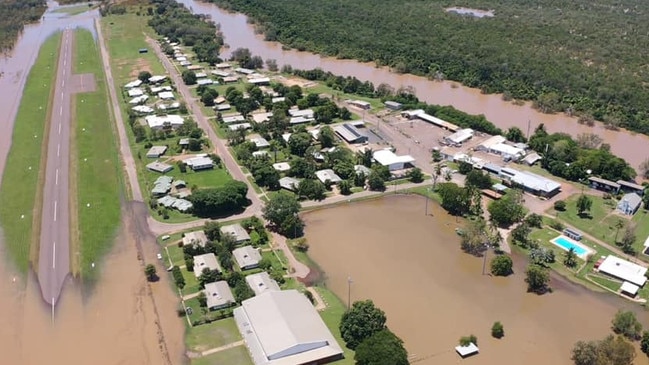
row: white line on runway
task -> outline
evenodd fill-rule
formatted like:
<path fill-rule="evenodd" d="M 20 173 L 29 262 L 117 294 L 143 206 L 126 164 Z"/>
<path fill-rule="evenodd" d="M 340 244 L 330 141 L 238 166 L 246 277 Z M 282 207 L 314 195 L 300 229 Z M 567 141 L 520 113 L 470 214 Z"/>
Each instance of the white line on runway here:
<path fill-rule="evenodd" d="M 58 130 L 58 134 L 62 133 L 61 132 L 61 123 L 59 123 Z"/>
<path fill-rule="evenodd" d="M 52 220 L 56 221 L 57 219 L 57 201 L 55 201 L 54 204 L 54 219 Z"/>
<path fill-rule="evenodd" d="M 61 98 L 63 98 L 63 92 L 61 92 Z"/>
<path fill-rule="evenodd" d="M 58 144 L 57 147 L 57 157 L 60 157 L 60 144 Z"/>
<path fill-rule="evenodd" d="M 56 185 L 58 185 L 59 171 L 59 169 L 56 169 L 55 184 Z"/>
<path fill-rule="evenodd" d="M 62 115 L 62 109 L 63 109 L 61 105 L 60 109 L 60 113 L 58 114 Z"/>
<path fill-rule="evenodd" d="M 55 266 L 56 249 L 56 244 L 57 243 L 53 242 L 53 248 L 52 263 L 52 267 L 54 270 Z"/>
<path fill-rule="evenodd" d="M 64 66 L 66 66 L 67 60 L 68 59 L 64 59 Z"/>
<path fill-rule="evenodd" d="M 62 87 L 66 86 L 65 85 L 65 80 L 63 80 L 62 83 Z"/>

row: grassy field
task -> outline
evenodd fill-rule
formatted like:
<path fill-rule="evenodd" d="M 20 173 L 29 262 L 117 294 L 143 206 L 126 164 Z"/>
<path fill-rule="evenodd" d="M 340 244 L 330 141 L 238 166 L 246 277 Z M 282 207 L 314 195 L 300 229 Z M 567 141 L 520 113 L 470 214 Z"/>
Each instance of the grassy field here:
<path fill-rule="evenodd" d="M 239 365 L 254 365 L 249 355 L 245 346 L 238 346 L 233 348 L 222 351 L 203 357 L 195 359 L 192 359 L 191 364 L 194 365 L 212 365 L 216 364 Z"/>
<path fill-rule="evenodd" d="M 86 4 L 79 4 L 81 5 L 70 6 L 58 9 L 52 12 L 57 13 L 62 13 L 66 14 L 70 16 L 76 15 L 90 10 L 95 8 Z"/>
<path fill-rule="evenodd" d="M 186 345 L 189 351 L 201 352 L 213 348 L 223 346 L 238 341 L 242 339 L 233 317 L 222 319 L 211 323 L 193 327 L 187 329 L 185 340 Z"/>
<path fill-rule="evenodd" d="M 354 364 L 354 351 L 347 348 L 344 341 L 342 339 L 339 328 L 340 321 L 344 312 L 346 311 L 345 305 L 339 300 L 337 296 L 330 291 L 321 287 L 316 287 L 316 290 L 328 307 L 319 313 L 324 322 L 332 333 L 340 346 L 343 350 L 344 354 L 344 358 L 334 363 L 336 364 L 343 365 L 350 365 Z"/>
<path fill-rule="evenodd" d="M 54 83 L 58 59 L 58 51 L 62 35 L 58 33 L 44 42 L 27 79 L 22 98 L 16 117 L 12 138 L 13 143 L 7 159 L 0 191 L 0 222 L 2 226 L 6 246 L 19 271 L 26 274 L 29 266 L 31 244 L 34 239 L 38 240 L 38 231 L 32 228 L 39 227 L 40 214 L 41 210 L 35 207 L 38 185 L 46 123 L 51 107 L 51 90 Z"/>
<path fill-rule="evenodd" d="M 76 45 L 73 64 L 75 74 L 94 73 L 97 89 L 93 92 L 74 95 L 76 109 L 75 130 L 76 161 L 72 161 L 77 178 L 78 229 L 80 248 L 80 260 L 73 260 L 72 271 L 88 278 L 98 271 L 91 269 L 91 264 L 99 259 L 111 247 L 120 218 L 121 171 L 115 133 L 108 104 L 107 86 L 98 47 L 89 31 L 77 31 L 76 36 Z"/>

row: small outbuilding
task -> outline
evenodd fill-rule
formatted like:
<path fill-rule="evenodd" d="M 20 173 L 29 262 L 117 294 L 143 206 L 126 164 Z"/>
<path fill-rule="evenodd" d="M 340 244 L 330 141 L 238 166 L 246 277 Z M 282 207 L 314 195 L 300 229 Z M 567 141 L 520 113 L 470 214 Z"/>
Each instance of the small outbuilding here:
<path fill-rule="evenodd" d="M 455 348 L 456 352 L 461 356 L 459 357 L 465 358 L 479 353 L 479 348 L 472 342 L 465 346 L 456 346 Z"/>
<path fill-rule="evenodd" d="M 618 180 L 616 183 L 620 185 L 620 189 L 626 193 L 635 193 L 641 196 L 644 195 L 644 186 L 636 184 L 636 183 L 622 180 Z"/>
<path fill-rule="evenodd" d="M 634 298 L 637 294 L 639 290 L 638 286 L 626 281 L 624 281 L 620 288 L 620 292 L 632 298 Z"/>
<path fill-rule="evenodd" d="M 403 105 L 402 104 L 395 101 L 385 101 L 384 104 L 388 109 L 394 110 L 398 110 L 402 109 Z"/>

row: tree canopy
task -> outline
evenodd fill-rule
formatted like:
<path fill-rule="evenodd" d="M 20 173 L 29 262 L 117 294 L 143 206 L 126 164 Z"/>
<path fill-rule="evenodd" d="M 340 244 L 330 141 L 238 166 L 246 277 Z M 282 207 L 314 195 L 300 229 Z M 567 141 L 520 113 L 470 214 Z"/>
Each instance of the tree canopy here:
<path fill-rule="evenodd" d="M 357 365 L 409 365 L 407 352 L 403 345 L 403 341 L 388 329 L 386 328 L 373 334 L 368 338 L 362 341 L 356 349 L 354 359 Z"/>
<path fill-rule="evenodd" d="M 216 188 L 201 189 L 195 190 L 189 198 L 193 205 L 193 213 L 198 216 L 203 217 L 217 217 L 226 216 L 242 209 L 249 203 L 247 197 L 248 186 L 244 183 L 239 181 L 234 180 L 225 183 L 224 185 Z"/>
<path fill-rule="evenodd" d="M 365 340 L 369 338 L 374 334 L 385 329 L 386 315 L 380 308 L 376 307 L 371 300 L 360 301 L 354 302 L 351 308 L 344 313 L 339 326 L 342 337 L 348 348 L 355 349 Z"/>
<path fill-rule="evenodd" d="M 295 195 L 279 193 L 280 194 L 273 195 L 263 208 L 263 217 L 270 222 L 274 229 L 287 236 L 298 236 L 302 234 L 303 223 L 298 215 L 300 208 L 300 204 Z"/>

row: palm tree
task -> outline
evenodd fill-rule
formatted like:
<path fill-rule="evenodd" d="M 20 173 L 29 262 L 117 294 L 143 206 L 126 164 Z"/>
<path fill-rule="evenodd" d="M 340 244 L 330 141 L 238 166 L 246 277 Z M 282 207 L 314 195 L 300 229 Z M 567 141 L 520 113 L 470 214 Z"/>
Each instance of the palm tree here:
<path fill-rule="evenodd" d="M 618 233 L 619 235 L 619 230 L 624 227 L 624 222 L 620 219 L 619 218 L 615 224 L 616 231 L 615 240 L 616 241 L 613 241 L 617 243 Z"/>
<path fill-rule="evenodd" d="M 573 267 L 577 264 L 575 251 L 573 247 L 571 247 L 565 254 L 564 260 L 563 262 L 565 266 L 569 267 Z"/>
<path fill-rule="evenodd" d="M 432 177 L 433 183 L 433 189 L 431 190 L 435 191 L 437 182 L 442 173 L 441 166 L 442 165 L 438 163 L 434 165 Z"/>

